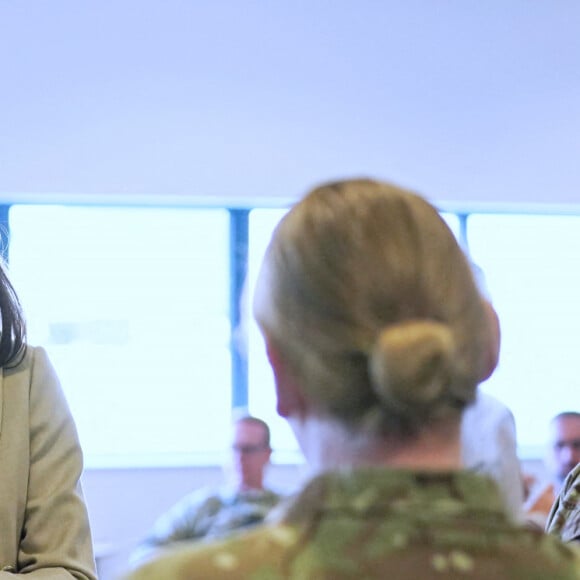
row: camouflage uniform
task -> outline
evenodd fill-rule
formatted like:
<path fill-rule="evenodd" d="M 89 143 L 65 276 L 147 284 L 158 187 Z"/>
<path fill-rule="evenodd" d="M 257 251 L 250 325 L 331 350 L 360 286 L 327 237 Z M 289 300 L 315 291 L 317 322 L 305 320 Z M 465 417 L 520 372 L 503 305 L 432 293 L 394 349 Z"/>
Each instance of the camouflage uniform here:
<path fill-rule="evenodd" d="M 563 540 L 567 542 L 572 541 L 580 541 L 580 463 L 570 473 L 567 477 L 560 493 L 553 506 L 546 525 L 546 530 L 550 533 L 558 536 Z"/>
<path fill-rule="evenodd" d="M 257 580 L 375 579 L 460 580 L 559 580 L 580 578 L 580 554 L 551 536 L 513 526 L 502 508 L 502 502 L 493 481 L 469 472 L 444 473 L 378 469 L 366 469 L 352 472 L 335 472 L 316 477 L 297 495 L 277 510 L 277 521 L 221 542 L 197 548 L 180 549 L 142 567 L 130 576 L 130 580 L 242 579 Z"/>
<path fill-rule="evenodd" d="M 197 490 L 186 496 L 158 519 L 151 532 L 132 554 L 131 560 L 135 564 L 161 549 L 179 542 L 206 539 L 216 539 L 227 535 L 234 530 L 245 528 L 262 522 L 266 516 L 282 498 L 271 490 L 251 490 L 239 491 L 226 487 L 214 488 Z"/>

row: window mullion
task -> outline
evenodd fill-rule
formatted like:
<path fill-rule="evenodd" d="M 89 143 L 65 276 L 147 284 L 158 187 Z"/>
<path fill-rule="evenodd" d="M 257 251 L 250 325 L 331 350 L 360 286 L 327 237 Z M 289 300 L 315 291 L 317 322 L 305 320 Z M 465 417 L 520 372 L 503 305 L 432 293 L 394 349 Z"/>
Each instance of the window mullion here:
<path fill-rule="evenodd" d="M 9 258 L 10 229 L 9 224 L 9 214 L 11 205 L 1 204 L 0 207 L 0 250 L 2 258 L 7 265 Z"/>
<path fill-rule="evenodd" d="M 249 236 L 248 232 L 249 210 L 245 209 L 230 209 L 230 314 L 231 336 L 232 378 L 232 408 L 248 407 L 248 390 L 247 333 L 242 322 L 244 315 L 242 311 L 242 297 L 247 273 Z"/>

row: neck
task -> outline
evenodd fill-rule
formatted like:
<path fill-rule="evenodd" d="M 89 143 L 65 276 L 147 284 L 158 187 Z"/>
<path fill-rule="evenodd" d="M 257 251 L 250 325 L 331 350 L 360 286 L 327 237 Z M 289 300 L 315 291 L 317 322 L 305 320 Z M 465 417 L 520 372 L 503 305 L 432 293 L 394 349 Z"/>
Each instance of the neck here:
<path fill-rule="evenodd" d="M 425 429 L 412 439 L 384 438 L 374 438 L 364 435 L 354 435 L 335 423 L 317 418 L 312 418 L 301 422 L 299 426 L 292 425 L 310 467 L 316 472 L 345 467 L 383 466 L 395 469 L 438 471 L 458 470 L 462 468 L 459 422 Z"/>

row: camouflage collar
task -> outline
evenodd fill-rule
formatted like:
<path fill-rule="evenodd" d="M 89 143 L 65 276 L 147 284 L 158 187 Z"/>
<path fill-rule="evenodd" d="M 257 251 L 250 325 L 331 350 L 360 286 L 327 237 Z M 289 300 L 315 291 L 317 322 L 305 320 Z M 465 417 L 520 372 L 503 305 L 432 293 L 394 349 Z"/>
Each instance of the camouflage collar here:
<path fill-rule="evenodd" d="M 431 518 L 447 518 L 459 514 L 498 521 L 505 525 L 507 517 L 500 497 L 494 482 L 486 477 L 467 471 L 439 472 L 396 470 L 371 468 L 367 469 L 344 470 L 325 473 L 314 478 L 304 487 L 300 493 L 285 503 L 277 515 L 285 523 L 299 524 L 332 512 L 351 513 L 353 517 L 382 517 L 402 515 L 406 517 L 411 513 Z"/>

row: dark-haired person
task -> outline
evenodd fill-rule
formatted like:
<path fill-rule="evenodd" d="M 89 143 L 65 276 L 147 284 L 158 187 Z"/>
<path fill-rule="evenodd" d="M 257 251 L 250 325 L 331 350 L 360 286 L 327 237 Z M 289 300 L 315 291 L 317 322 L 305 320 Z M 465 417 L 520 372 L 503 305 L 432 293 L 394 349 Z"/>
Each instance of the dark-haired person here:
<path fill-rule="evenodd" d="M 0 315 L 1 319 L 0 356 L 0 579 L 21 575 L 32 580 L 96 579 L 96 574 L 87 512 L 80 485 L 83 460 L 76 429 L 58 379 L 44 349 L 26 345 L 26 327 L 19 301 L 4 269 L 0 266 Z"/>
<path fill-rule="evenodd" d="M 287 419 L 313 472 L 313 477 L 276 515 L 276 520 L 254 531 L 212 545 L 179 550 L 146 565 L 131 577 L 136 580 L 218 579 L 310 579 L 535 580 L 580 578 L 579 554 L 555 538 L 513 525 L 493 481 L 462 468 L 460 429 L 462 412 L 474 399 L 478 383 L 488 377 L 496 364 L 489 309 L 475 283 L 471 269 L 455 238 L 434 207 L 418 196 L 388 184 L 364 179 L 329 183 L 314 190 L 288 212 L 275 230 L 265 256 L 256 287 L 253 310 L 263 335 L 274 374 L 278 413 Z"/>

